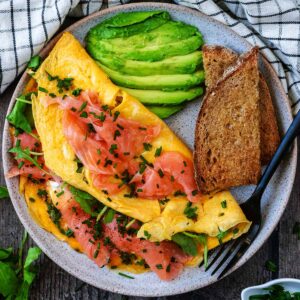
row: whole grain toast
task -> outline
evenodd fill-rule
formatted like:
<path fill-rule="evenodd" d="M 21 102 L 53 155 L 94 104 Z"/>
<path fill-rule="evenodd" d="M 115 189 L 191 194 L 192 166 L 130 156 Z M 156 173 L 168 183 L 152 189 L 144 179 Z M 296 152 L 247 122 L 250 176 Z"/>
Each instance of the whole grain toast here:
<path fill-rule="evenodd" d="M 259 98 L 258 85 L 259 87 L 259 75 L 257 59 L 258 55 L 258 49 L 254 47 L 251 51 L 240 57 L 237 61 L 212 88 L 208 89 L 196 123 L 195 139 L 194 160 L 196 180 L 199 188 L 203 193 L 207 193 L 236 186 L 250 184 L 256 184 L 260 176 L 261 172 L 260 153 L 260 121 Z"/>
<path fill-rule="evenodd" d="M 279 144 L 280 140 L 276 117 L 270 93 L 266 82 L 262 74 L 260 73 L 259 89 L 260 99 L 260 103 L 259 105 L 261 114 L 260 115 L 261 120 L 260 123 L 261 147 L 261 160 L 262 164 L 267 164 L 274 154 Z M 203 60 L 206 77 L 205 81 L 208 88 L 214 86 L 219 79 L 220 79 L 227 68 L 237 61 L 238 55 L 230 49 L 221 46 L 209 45 L 205 45 L 203 48 Z"/>

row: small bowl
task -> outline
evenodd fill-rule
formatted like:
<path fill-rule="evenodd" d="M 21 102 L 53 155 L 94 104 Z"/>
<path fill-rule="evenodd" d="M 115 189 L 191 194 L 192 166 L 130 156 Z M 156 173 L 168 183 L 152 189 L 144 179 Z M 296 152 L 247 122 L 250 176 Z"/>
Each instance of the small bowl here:
<path fill-rule="evenodd" d="M 266 294 L 269 292 L 265 290 L 264 289 L 276 284 L 283 286 L 287 291 L 292 292 L 300 292 L 300 281 L 299 279 L 285 278 L 281 278 L 283 279 L 278 279 L 270 281 L 264 284 L 255 286 L 249 287 L 243 290 L 241 294 L 241 300 L 249 300 L 249 297 L 253 295 L 262 294 Z"/>

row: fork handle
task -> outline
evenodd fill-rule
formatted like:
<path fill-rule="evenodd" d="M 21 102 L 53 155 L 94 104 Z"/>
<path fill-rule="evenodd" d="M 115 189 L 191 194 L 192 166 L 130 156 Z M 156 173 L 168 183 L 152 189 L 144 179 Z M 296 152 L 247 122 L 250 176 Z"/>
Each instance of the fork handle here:
<path fill-rule="evenodd" d="M 294 140 L 296 138 L 300 131 L 300 110 L 299 110 L 285 135 L 282 140 L 273 157 L 266 168 L 253 194 L 260 195 L 262 195 L 266 188 L 269 182 L 277 168 L 280 163 L 288 151 Z"/>

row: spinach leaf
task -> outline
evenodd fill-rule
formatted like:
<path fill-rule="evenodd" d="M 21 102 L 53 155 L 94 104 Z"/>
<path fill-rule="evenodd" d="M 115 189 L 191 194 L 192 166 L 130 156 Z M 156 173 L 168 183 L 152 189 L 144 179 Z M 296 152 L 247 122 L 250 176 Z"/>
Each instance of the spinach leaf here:
<path fill-rule="evenodd" d="M 185 235 L 195 239 L 198 242 L 204 246 L 204 263 L 204 267 L 206 268 L 208 264 L 208 252 L 207 239 L 207 235 L 203 234 L 199 234 L 187 232 L 183 232 Z"/>
<path fill-rule="evenodd" d="M 32 269 L 32 265 L 39 257 L 42 252 L 40 248 L 36 247 L 33 247 L 28 250 L 28 252 L 27 257 L 26 257 L 23 270 L 23 280 L 29 284 L 30 285 L 31 285 L 37 273 L 37 272 Z"/>
<path fill-rule="evenodd" d="M 98 217 L 97 216 L 99 212 L 95 211 L 95 207 L 99 208 L 101 206 L 100 202 L 91 195 L 88 193 L 78 189 L 72 186 L 69 186 L 69 189 L 72 194 L 73 194 L 75 201 L 79 203 L 81 207 L 85 212 L 94 217 Z"/>
<path fill-rule="evenodd" d="M 9 296 L 10 295 L 15 295 L 16 292 L 18 287 L 19 282 L 16 274 L 14 269 L 10 265 L 3 262 L 0 262 L 0 294 L 1 294 L 5 297 Z"/>
<path fill-rule="evenodd" d="M 2 261 L 10 257 L 11 256 L 13 252 L 13 248 L 12 247 L 8 247 L 10 248 L 2 249 L 0 247 L 0 261 Z"/>
<path fill-rule="evenodd" d="M 106 215 L 105 216 L 103 220 L 104 223 L 107 224 L 112 222 L 115 215 L 115 210 L 114 210 L 110 208 Z"/>
<path fill-rule="evenodd" d="M 39 67 L 42 61 L 42 58 L 38 55 L 34 55 L 36 56 L 31 57 L 30 61 L 28 63 L 27 67 L 33 71 L 36 72 Z"/>
<path fill-rule="evenodd" d="M 173 241 L 181 247 L 184 252 L 192 256 L 196 256 L 198 252 L 197 249 L 197 244 L 194 238 L 188 236 L 182 233 L 178 233 L 172 236 L 172 241 Z"/>
<path fill-rule="evenodd" d="M 3 186 L 0 186 L 0 199 L 7 198 L 9 197 L 9 194 L 7 188 Z"/>
<path fill-rule="evenodd" d="M 21 95 L 17 100 L 12 111 L 11 112 L 6 118 L 7 118 L 8 122 L 17 128 L 19 128 L 28 133 L 32 132 L 32 120 L 28 117 L 30 114 L 31 108 L 29 104 L 28 103 L 31 99 L 31 97 L 32 93 L 30 93 L 25 95 Z"/>

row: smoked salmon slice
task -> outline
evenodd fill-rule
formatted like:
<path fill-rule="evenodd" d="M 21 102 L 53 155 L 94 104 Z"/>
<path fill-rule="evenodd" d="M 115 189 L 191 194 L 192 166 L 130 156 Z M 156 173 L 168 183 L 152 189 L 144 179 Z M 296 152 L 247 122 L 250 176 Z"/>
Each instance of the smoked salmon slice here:
<path fill-rule="evenodd" d="M 79 159 L 86 168 L 90 171 L 94 186 L 105 190 L 112 195 L 119 192 L 128 184 L 132 195 L 150 199 L 163 199 L 172 194 L 186 196 L 192 203 L 200 200 L 196 183 L 194 179 L 194 170 L 192 161 L 184 157 L 181 153 L 172 151 L 164 152 L 151 163 L 147 162 L 141 154 L 149 147 L 152 140 L 160 134 L 160 125 L 154 126 L 143 126 L 138 122 L 123 118 L 117 110 L 112 111 L 108 106 L 101 106 L 96 93 L 90 92 L 82 92 L 78 97 L 68 96 L 64 98 L 57 97 L 53 98 L 47 96 L 43 99 L 44 105 L 58 104 L 63 111 L 63 127 L 64 135 Z"/>
<path fill-rule="evenodd" d="M 84 253 L 100 267 L 107 264 L 111 257 L 114 262 L 118 254 L 126 252 L 135 254 L 144 259 L 149 268 L 158 275 L 160 279 L 169 281 L 177 277 L 182 271 L 185 265 L 191 258 L 187 255 L 174 243 L 170 241 L 165 241 L 158 243 L 151 242 L 143 239 L 137 238 L 135 234 L 129 234 L 121 229 L 117 214 L 111 223 L 107 224 L 97 222 L 81 209 L 80 205 L 74 200 L 71 194 L 66 187 L 63 194 L 56 198 L 56 205 L 68 227 L 74 232 L 74 237 L 80 244 L 84 250 Z"/>

